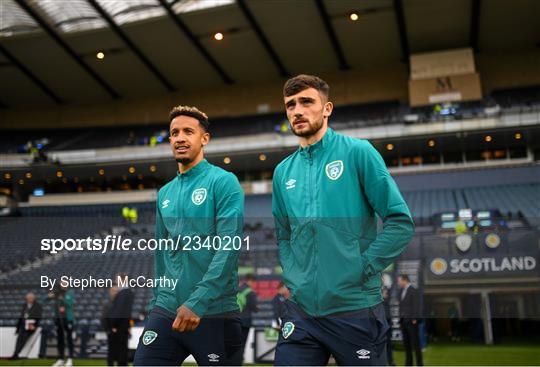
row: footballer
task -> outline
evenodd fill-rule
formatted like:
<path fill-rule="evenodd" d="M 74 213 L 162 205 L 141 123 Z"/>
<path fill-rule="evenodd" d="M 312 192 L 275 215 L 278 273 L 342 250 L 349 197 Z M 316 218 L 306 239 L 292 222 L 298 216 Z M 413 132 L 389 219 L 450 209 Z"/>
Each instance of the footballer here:
<path fill-rule="evenodd" d="M 154 288 L 154 296 L 149 305 L 150 312 L 135 355 L 134 365 L 180 365 L 191 353 L 199 365 L 241 365 L 241 323 L 237 301 L 238 283 L 238 250 L 207 246 L 209 239 L 242 236 L 243 225 L 244 193 L 236 177 L 231 173 L 209 163 L 204 157 L 204 148 L 210 140 L 208 116 L 195 107 L 177 106 L 170 113 L 170 146 L 178 167 L 177 175 L 158 192 L 156 214 L 156 239 L 181 239 L 179 247 L 155 250 L 155 279 L 162 276 L 179 280 L 176 288 L 160 286 Z"/>
<path fill-rule="evenodd" d="M 284 281 L 291 295 L 286 303 L 275 358 L 275 365 L 326 365 L 331 354 L 339 365 L 386 365 L 385 341 L 388 327 L 382 303 L 380 273 L 405 249 L 414 232 L 414 225 L 409 210 L 379 153 L 368 141 L 352 138 L 336 133 L 327 125 L 334 105 L 329 101 L 329 85 L 317 76 L 299 75 L 285 82 L 283 93 L 285 108 L 292 132 L 299 138 L 299 148 L 279 164 L 274 171 L 272 208 L 275 221 L 279 255 Z M 383 231 L 377 234 L 377 215 L 383 220 Z"/>

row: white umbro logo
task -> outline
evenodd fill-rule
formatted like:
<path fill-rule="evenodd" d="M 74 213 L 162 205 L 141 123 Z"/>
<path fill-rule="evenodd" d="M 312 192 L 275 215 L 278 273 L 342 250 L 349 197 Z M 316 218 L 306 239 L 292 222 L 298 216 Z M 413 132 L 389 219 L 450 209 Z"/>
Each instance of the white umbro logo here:
<path fill-rule="evenodd" d="M 209 362 L 219 362 L 219 355 L 213 353 L 208 355 L 209 359 Z"/>
<path fill-rule="evenodd" d="M 294 179 L 289 179 L 286 183 L 286 189 L 288 190 L 294 188 L 295 188 L 295 186 L 296 180 Z"/>
<path fill-rule="evenodd" d="M 355 352 L 358 354 L 358 359 L 370 359 L 370 351 L 363 349 L 361 349 Z"/>
<path fill-rule="evenodd" d="M 162 204 L 162 209 L 167 208 L 170 202 L 170 201 L 171 200 L 167 199 L 163 201 Z"/>

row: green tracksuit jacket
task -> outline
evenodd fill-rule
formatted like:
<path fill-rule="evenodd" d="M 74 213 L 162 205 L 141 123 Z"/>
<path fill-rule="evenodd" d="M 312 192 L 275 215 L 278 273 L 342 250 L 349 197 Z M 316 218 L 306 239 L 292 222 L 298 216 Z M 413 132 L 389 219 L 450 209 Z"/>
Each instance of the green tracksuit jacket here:
<path fill-rule="evenodd" d="M 379 153 L 368 141 L 352 138 L 336 133 L 329 127 L 323 138 L 313 145 L 299 149 L 280 163 L 275 169 L 273 181 L 273 213 L 275 221 L 280 261 L 286 286 L 290 289 L 292 298 L 310 316 L 323 316 L 340 312 L 352 311 L 375 305 L 382 301 L 380 289 L 380 274 L 406 247 L 414 232 L 414 225 L 409 210 Z M 383 231 L 377 235 L 377 215 L 383 219 Z"/>
<path fill-rule="evenodd" d="M 176 243 L 179 235 L 181 239 L 179 248 L 160 249 L 155 252 L 155 278 L 165 276 L 170 279 L 179 279 L 175 290 L 166 286 L 154 288 L 154 296 L 149 305 L 150 309 L 156 305 L 175 313 L 179 306 L 184 305 L 188 307 L 200 317 L 238 310 L 236 298 L 238 289 L 238 275 L 237 271 L 239 251 L 233 249 L 230 243 L 226 247 L 227 237 L 242 236 L 243 228 L 244 194 L 236 176 L 204 160 L 183 174 L 177 173 L 176 177 L 159 190 L 156 211 L 156 240 L 171 238 Z M 223 241 L 214 240 L 219 236 Z"/>

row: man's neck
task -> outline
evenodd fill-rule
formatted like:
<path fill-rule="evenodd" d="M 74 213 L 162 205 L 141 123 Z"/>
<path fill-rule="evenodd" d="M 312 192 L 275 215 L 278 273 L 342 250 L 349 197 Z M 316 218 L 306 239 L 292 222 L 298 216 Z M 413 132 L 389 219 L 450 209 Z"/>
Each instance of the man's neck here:
<path fill-rule="evenodd" d="M 300 137 L 299 142 L 300 146 L 303 148 L 314 144 L 321 140 L 324 136 L 327 131 L 328 127 L 327 123 L 323 123 L 323 125 L 320 130 L 318 130 L 315 134 L 305 137 Z"/>
<path fill-rule="evenodd" d="M 204 154 L 203 156 L 202 151 L 194 160 L 186 164 L 180 163 L 178 163 L 178 168 L 180 173 L 185 173 L 189 170 L 194 167 L 204 159 Z"/>

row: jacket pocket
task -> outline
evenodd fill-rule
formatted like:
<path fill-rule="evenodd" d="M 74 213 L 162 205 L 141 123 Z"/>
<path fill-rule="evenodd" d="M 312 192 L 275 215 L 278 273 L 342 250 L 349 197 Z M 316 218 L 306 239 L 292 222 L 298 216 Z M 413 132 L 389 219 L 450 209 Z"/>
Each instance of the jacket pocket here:
<path fill-rule="evenodd" d="M 320 224 L 317 228 L 317 235 L 316 242 L 318 249 L 318 266 L 320 269 L 319 273 L 321 277 L 318 284 L 324 285 L 328 292 L 333 293 L 339 297 L 344 296 L 352 291 L 359 291 L 361 286 L 360 280 L 363 274 L 363 265 L 360 250 L 360 238 L 352 234 L 324 224 Z"/>

